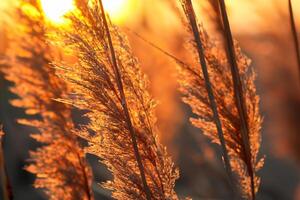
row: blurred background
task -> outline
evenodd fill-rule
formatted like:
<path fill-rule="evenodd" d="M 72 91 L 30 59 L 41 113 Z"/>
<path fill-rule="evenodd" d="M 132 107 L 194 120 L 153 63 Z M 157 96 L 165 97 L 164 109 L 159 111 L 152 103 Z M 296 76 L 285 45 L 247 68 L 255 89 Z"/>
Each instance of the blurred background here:
<path fill-rule="evenodd" d="M 300 200 L 300 78 L 293 43 L 288 12 L 288 0 L 228 0 L 227 3 L 230 20 L 234 36 L 241 46 L 243 50 L 252 60 L 252 65 L 257 73 L 257 79 L 256 83 L 261 100 L 260 108 L 264 121 L 262 129 L 262 141 L 261 154 L 266 155 L 265 166 L 259 173 L 262 182 L 258 195 L 258 200 Z M 209 143 L 199 130 L 189 124 L 190 108 L 181 102 L 176 81 L 176 63 L 148 44 L 151 42 L 186 62 L 192 59 L 185 49 L 187 38 L 186 30 L 180 17 L 181 8 L 175 1 L 165 0 L 106 0 L 106 8 L 109 12 L 113 21 L 120 26 L 128 36 L 135 54 L 139 59 L 145 73 L 149 76 L 152 94 L 159 102 L 157 109 L 158 124 L 161 133 L 160 137 L 163 144 L 166 145 L 176 164 L 180 169 L 181 174 L 176 186 L 176 190 L 180 196 L 189 196 L 195 199 L 226 199 L 226 185 L 225 174 L 220 159 L 220 149 L 216 145 Z M 4 145 L 5 157 L 8 170 L 16 200 L 41 200 L 46 199 L 41 191 L 33 188 L 34 177 L 23 169 L 27 162 L 29 151 L 35 149 L 38 144 L 30 137 L 31 129 L 17 124 L 16 119 L 22 117 L 26 117 L 23 110 L 14 108 L 9 104 L 10 99 L 17 98 L 8 91 L 10 84 L 3 79 L 3 75 L 0 75 L 0 119 L 5 131 Z M 10 31 L 15 28 L 7 19 L 12 9 L 15 0 L 0 0 L 0 57 L 4 56 L 10 40 Z M 213 13 L 206 0 L 194 0 L 197 10 L 198 19 L 208 30 L 212 38 L 218 38 L 211 14 Z M 88 156 L 93 169 L 95 180 L 94 191 L 97 199 L 110 199 L 108 192 L 100 189 L 96 184 L 111 178 L 108 172 L 94 157 Z M 300 0 L 293 0 L 296 21 L 300 36 Z M 79 118 L 81 113 L 74 111 L 74 118 Z M 137 33 L 149 42 L 146 42 L 135 34 Z"/>

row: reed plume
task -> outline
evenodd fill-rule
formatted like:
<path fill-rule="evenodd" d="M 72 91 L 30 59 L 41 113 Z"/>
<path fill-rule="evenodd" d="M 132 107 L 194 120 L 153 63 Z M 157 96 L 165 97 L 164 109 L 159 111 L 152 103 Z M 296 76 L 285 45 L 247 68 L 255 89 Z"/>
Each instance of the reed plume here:
<path fill-rule="evenodd" d="M 223 32 L 224 41 L 225 45 L 225 49 L 227 54 L 227 58 L 230 66 L 231 74 L 233 82 L 234 94 L 235 102 L 237 109 L 239 117 L 240 123 L 240 129 L 241 127 L 240 133 L 242 140 L 243 145 L 242 146 L 242 152 L 244 156 L 244 160 L 246 164 L 249 177 L 250 177 L 251 191 L 251 199 L 255 199 L 256 194 L 255 171 L 255 161 L 252 160 L 252 153 L 256 153 L 251 151 L 250 130 L 250 125 L 248 120 L 247 104 L 244 93 L 244 88 L 242 84 L 242 80 L 239 69 L 236 50 L 235 51 L 235 46 L 227 13 L 225 1 L 223 0 L 218 0 L 220 11 L 221 20 L 224 27 Z"/>
<path fill-rule="evenodd" d="M 26 114 L 33 116 L 36 119 L 21 119 L 20 123 L 31 126 L 36 127 L 39 133 L 31 135 L 34 139 L 44 145 L 35 151 L 30 153 L 32 164 L 25 168 L 30 172 L 36 175 L 37 178 L 34 184 L 36 188 L 44 188 L 50 199 L 55 200 L 76 200 L 80 199 L 87 200 L 92 200 L 93 197 L 90 186 L 92 177 L 91 172 L 85 160 L 85 156 L 77 137 L 74 133 L 74 125 L 71 118 L 71 106 L 55 101 L 54 99 L 63 98 L 69 90 L 68 86 L 55 73 L 54 67 L 49 64 L 53 58 L 53 54 L 49 46 L 46 41 L 45 30 L 45 20 L 38 0 L 20 0 L 16 10 L 17 16 L 15 16 L 17 28 L 17 35 L 14 40 L 8 53 L 10 67 L 4 70 L 7 79 L 13 83 L 12 92 L 19 96 L 19 99 L 12 100 L 12 105 L 25 109 Z"/>
<path fill-rule="evenodd" d="M 203 66 L 205 62 L 208 67 L 208 75 L 211 81 L 212 88 L 221 122 L 226 146 L 230 159 L 230 164 L 234 172 L 237 174 L 241 191 L 244 198 L 250 199 L 254 199 L 259 186 L 260 179 L 256 176 L 256 172 L 263 166 L 263 159 L 258 159 L 258 154 L 261 140 L 260 129 L 262 120 L 258 110 L 259 98 L 256 93 L 255 82 L 255 74 L 250 65 L 250 61 L 242 52 L 237 43 L 233 45 L 236 62 L 236 67 L 238 67 L 240 79 L 240 85 L 243 89 L 243 98 L 239 99 L 245 103 L 246 127 L 244 127 L 245 121 L 241 120 L 240 109 L 237 105 L 236 79 L 232 79 L 232 63 L 228 63 L 227 55 L 221 50 L 220 45 L 210 39 L 202 25 L 198 25 L 199 42 L 196 37 L 192 41 L 192 46 L 198 59 L 198 51 L 202 51 L 199 47 L 200 42 L 202 45 L 205 59 L 201 63 Z M 206 90 L 207 84 L 207 79 L 198 67 L 184 65 L 180 65 L 179 76 L 179 81 L 181 86 L 181 90 L 184 96 L 183 101 L 191 106 L 193 112 L 197 117 L 191 119 L 192 124 L 199 128 L 215 143 L 222 144 L 222 138 L 220 142 L 220 130 L 217 129 L 215 116 L 215 112 L 212 111 L 210 98 Z M 186 15 L 190 19 L 192 6 L 190 1 L 182 1 Z M 191 34 L 197 30 L 192 27 Z"/>
<path fill-rule="evenodd" d="M 174 189 L 175 180 L 179 177 L 171 158 L 167 155 L 166 148 L 159 143 L 157 136 L 156 119 L 154 114 L 155 102 L 147 91 L 148 82 L 131 50 L 126 37 L 117 27 L 111 24 L 104 11 L 102 1 L 77 1 L 76 3 L 78 8 L 69 18 L 72 26 L 68 29 L 62 29 L 56 36 L 59 42 L 62 36 L 64 41 L 61 45 L 68 47 L 72 54 L 76 55 L 78 60 L 77 64 L 70 66 L 61 64 L 56 68 L 61 69 L 62 77 L 72 85 L 76 95 L 62 101 L 83 109 L 90 110 L 87 114 L 90 120 L 90 124 L 79 132 L 79 135 L 89 142 L 88 152 L 99 157 L 112 173 L 114 179 L 103 184 L 105 188 L 112 190 L 112 196 L 116 199 L 177 199 Z"/>
<path fill-rule="evenodd" d="M 300 76 L 300 51 L 299 40 L 298 36 L 297 29 L 296 25 L 293 11 L 293 7 L 292 0 L 288 0 L 289 8 L 289 13 L 290 21 L 291 31 L 293 38 L 293 42 L 295 47 L 295 51 L 297 60 L 299 76 Z"/>
<path fill-rule="evenodd" d="M 9 180 L 6 168 L 5 161 L 3 146 L 3 139 L 4 133 L 1 127 L 0 134 L 0 174 L 2 190 L 2 194 L 3 200 L 11 200 L 13 199 L 13 195 L 11 185 L 9 181 Z"/>
<path fill-rule="evenodd" d="M 197 51 L 204 81 L 205 88 L 208 95 L 208 102 L 212 112 L 213 121 L 214 121 L 221 147 L 222 147 L 222 153 L 224 160 L 225 167 L 227 171 L 229 177 L 229 181 L 231 184 L 233 190 L 234 188 L 234 178 L 232 173 L 232 169 L 230 163 L 228 154 L 228 150 L 225 143 L 224 134 L 222 129 L 222 125 L 219 114 L 215 98 L 213 91 L 212 85 L 208 71 L 207 64 L 205 58 L 203 46 L 201 39 L 200 33 L 198 28 L 195 14 L 191 0 L 184 0 L 186 1 L 182 1 L 182 5 L 190 25 L 190 29 L 194 36 L 195 48 Z"/>

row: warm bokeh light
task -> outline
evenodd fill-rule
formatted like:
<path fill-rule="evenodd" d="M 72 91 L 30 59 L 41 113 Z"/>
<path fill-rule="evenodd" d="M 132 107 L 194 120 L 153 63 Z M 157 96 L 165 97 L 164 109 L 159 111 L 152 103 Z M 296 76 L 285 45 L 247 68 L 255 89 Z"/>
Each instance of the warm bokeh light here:
<path fill-rule="evenodd" d="M 130 15 L 134 8 L 137 3 L 137 0 L 103 0 L 103 2 L 105 9 L 109 14 L 113 22 L 114 21 L 116 23 L 121 23 Z"/>
<path fill-rule="evenodd" d="M 64 22 L 64 18 L 63 17 L 66 13 L 70 11 L 74 8 L 73 1 L 74 0 L 41 0 L 41 4 L 46 16 L 52 21 L 56 23 L 62 23 Z"/>

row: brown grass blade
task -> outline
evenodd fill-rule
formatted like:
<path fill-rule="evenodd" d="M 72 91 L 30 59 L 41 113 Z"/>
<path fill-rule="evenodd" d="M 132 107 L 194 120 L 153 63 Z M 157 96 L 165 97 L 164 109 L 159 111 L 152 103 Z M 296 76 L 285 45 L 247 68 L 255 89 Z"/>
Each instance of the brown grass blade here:
<path fill-rule="evenodd" d="M 297 59 L 299 77 L 300 79 L 300 51 L 299 40 L 298 36 L 297 29 L 294 16 L 293 9 L 292 0 L 288 0 L 289 8 L 289 13 L 290 21 L 291 31 L 293 38 L 294 48 L 295 46 L 295 51 Z"/>
<path fill-rule="evenodd" d="M 191 0 L 186 0 L 182 2 L 191 27 L 197 47 L 197 49 L 199 60 L 204 78 L 205 80 L 205 84 L 209 99 L 210 104 L 213 114 L 214 121 L 216 126 L 220 142 L 222 149 L 222 153 L 224 160 L 225 168 L 227 172 L 229 180 L 229 184 L 230 183 L 232 187 L 233 193 L 235 193 L 235 183 L 233 174 L 229 159 L 228 151 L 225 142 L 224 135 L 221 122 L 218 111 L 217 105 L 213 91 L 208 71 L 202 43 L 196 19 L 195 14 Z"/>
<path fill-rule="evenodd" d="M 106 33 L 106 35 L 108 39 L 109 48 L 113 65 L 118 87 L 120 94 L 122 102 L 123 111 L 125 115 L 126 119 L 126 122 L 129 130 L 133 148 L 134 149 L 134 153 L 137 161 L 140 172 L 141 177 L 146 195 L 147 200 L 151 200 L 151 192 L 149 188 L 146 180 L 145 171 L 141 158 L 138 147 L 136 136 L 136 134 L 133 128 L 132 122 L 130 116 L 124 91 L 120 73 L 114 48 L 108 25 L 103 6 L 102 0 L 99 0 L 101 10 L 102 18 L 104 25 Z"/>
<path fill-rule="evenodd" d="M 248 171 L 251 181 L 251 187 L 252 199 L 255 199 L 255 189 L 254 170 L 252 161 L 251 157 L 251 150 L 249 138 L 249 126 L 247 120 L 248 120 L 247 111 L 244 94 L 243 88 L 236 58 L 235 48 L 230 26 L 226 9 L 225 0 L 218 0 L 224 28 L 224 36 L 229 62 L 230 62 L 232 78 L 234 86 L 234 94 L 240 120 L 241 124 L 241 136 L 244 144 L 243 147 L 243 153 L 246 159 L 246 163 Z"/>

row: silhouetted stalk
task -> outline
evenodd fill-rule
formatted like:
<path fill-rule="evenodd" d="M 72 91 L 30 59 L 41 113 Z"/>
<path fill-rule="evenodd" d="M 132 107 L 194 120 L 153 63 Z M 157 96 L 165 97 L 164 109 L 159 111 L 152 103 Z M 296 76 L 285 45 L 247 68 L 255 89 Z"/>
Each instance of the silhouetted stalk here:
<path fill-rule="evenodd" d="M 211 6 L 211 7 L 214 12 L 215 16 L 212 17 L 212 21 L 215 20 L 215 23 L 217 31 L 221 32 L 222 30 L 223 32 L 223 26 L 222 21 L 220 15 L 220 11 L 218 2 L 215 0 L 208 0 L 208 2 Z"/>
<path fill-rule="evenodd" d="M 82 159 L 78 153 L 79 152 L 75 152 L 76 155 L 79 162 L 80 167 L 83 173 L 84 179 L 84 184 L 85 182 L 84 186 L 85 188 L 83 189 L 85 189 L 88 200 L 93 200 L 94 198 L 93 199 L 93 194 L 89 186 L 90 185 L 89 182 L 88 175 L 86 171 L 86 168 L 82 160 Z"/>
<path fill-rule="evenodd" d="M 251 183 L 251 189 L 252 199 L 255 200 L 255 188 L 254 173 L 253 164 L 251 160 L 251 151 L 249 137 L 249 130 L 247 118 L 247 112 L 244 95 L 243 88 L 236 58 L 236 56 L 232 34 L 230 26 L 226 9 L 225 0 L 218 0 L 220 8 L 221 15 L 224 28 L 224 31 L 223 31 L 226 49 L 227 50 L 228 58 L 231 69 L 232 78 L 234 87 L 234 93 L 237 109 L 241 124 L 241 135 L 243 142 L 242 149 L 246 159 L 247 170 L 249 174 Z"/>
<path fill-rule="evenodd" d="M 164 55 L 168 57 L 177 63 L 183 66 L 189 66 L 188 64 L 178 58 L 174 55 L 173 55 L 162 48 L 160 47 L 156 44 L 148 40 L 144 37 L 138 33 L 134 31 L 129 28 L 125 28 L 127 27 L 123 28 L 125 29 L 131 33 L 139 39 L 141 40 L 147 44 L 151 47 L 158 51 Z"/>
<path fill-rule="evenodd" d="M 290 19 L 291 31 L 293 36 L 293 40 L 295 48 L 295 50 L 296 54 L 299 73 L 299 78 L 300 76 L 300 53 L 299 40 L 298 38 L 296 25 L 293 11 L 292 1 L 290 0 L 288 1 L 289 5 L 289 11 Z"/>
<path fill-rule="evenodd" d="M 0 136 L 0 172 L 2 189 L 3 199 L 6 200 L 13 200 L 13 196 L 7 173 L 5 165 L 5 162 L 3 149 L 2 140 L 2 136 Z"/>
<path fill-rule="evenodd" d="M 218 135 L 222 149 L 222 153 L 224 158 L 225 168 L 227 172 L 229 179 L 229 183 L 231 184 L 234 196 L 235 196 L 236 192 L 234 181 L 234 178 L 232 170 L 229 159 L 228 151 L 226 147 L 224 135 L 221 122 L 219 115 L 215 98 L 213 91 L 211 82 L 209 76 L 208 70 L 203 47 L 196 19 L 195 14 L 191 0 L 185 0 L 185 4 L 187 11 L 186 11 L 189 19 L 188 20 L 192 30 L 197 47 L 197 50 L 201 67 L 205 82 L 206 89 L 208 94 L 210 104 L 213 114 L 214 121 L 217 129 Z"/>
<path fill-rule="evenodd" d="M 102 17 L 106 31 L 109 47 L 113 66 L 116 79 L 122 102 L 123 111 L 125 115 L 126 121 L 130 134 L 134 151 L 134 154 L 136 158 L 141 177 L 147 200 L 151 200 L 151 193 L 149 188 L 147 184 L 144 167 L 142 161 L 138 148 L 137 141 L 134 129 L 133 128 L 130 116 L 127 104 L 122 81 L 120 72 L 118 66 L 117 60 L 109 29 L 103 5 L 102 0 L 99 0 L 100 4 L 101 11 Z"/>

